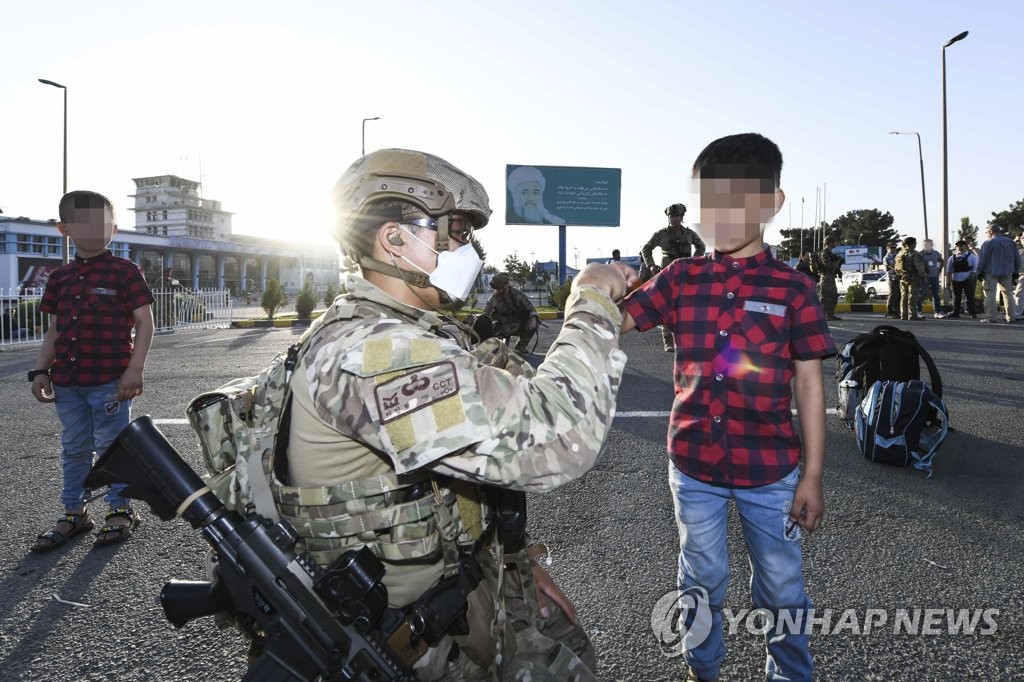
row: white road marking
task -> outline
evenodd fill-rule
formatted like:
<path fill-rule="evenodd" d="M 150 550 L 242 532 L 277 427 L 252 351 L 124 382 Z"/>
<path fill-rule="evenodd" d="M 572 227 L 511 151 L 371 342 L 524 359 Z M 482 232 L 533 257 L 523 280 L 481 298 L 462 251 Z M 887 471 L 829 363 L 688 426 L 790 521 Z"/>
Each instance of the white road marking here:
<path fill-rule="evenodd" d="M 182 418 L 174 419 L 176 418 L 167 418 L 163 419 L 154 419 L 152 420 L 155 425 L 184 425 L 189 424 L 188 419 Z"/>
<path fill-rule="evenodd" d="M 632 412 L 619 412 L 615 414 L 616 418 L 666 418 L 670 416 L 670 411 L 634 411 Z M 826 408 L 826 414 L 831 415 L 839 414 L 837 408 Z M 792 414 L 796 415 L 796 409 L 791 409 Z"/>

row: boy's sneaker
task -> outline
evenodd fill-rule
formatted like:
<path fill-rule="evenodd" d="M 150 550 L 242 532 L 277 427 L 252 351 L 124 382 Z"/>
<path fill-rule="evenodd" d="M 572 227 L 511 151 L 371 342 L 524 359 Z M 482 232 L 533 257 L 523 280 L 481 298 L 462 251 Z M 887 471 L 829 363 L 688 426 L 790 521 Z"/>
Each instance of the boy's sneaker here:
<path fill-rule="evenodd" d="M 698 675 L 692 668 L 688 668 L 688 674 L 686 678 L 686 682 L 717 682 L 717 680 L 711 680 L 707 678 L 703 678 Z"/>

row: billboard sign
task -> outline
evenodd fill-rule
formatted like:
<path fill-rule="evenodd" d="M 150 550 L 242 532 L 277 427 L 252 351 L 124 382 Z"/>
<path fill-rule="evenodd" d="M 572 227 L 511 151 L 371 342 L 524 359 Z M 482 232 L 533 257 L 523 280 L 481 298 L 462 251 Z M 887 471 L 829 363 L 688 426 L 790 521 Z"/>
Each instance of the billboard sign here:
<path fill-rule="evenodd" d="M 543 224 L 589 226 L 620 226 L 621 169 L 602 168 L 506 165 L 506 224 Z"/>

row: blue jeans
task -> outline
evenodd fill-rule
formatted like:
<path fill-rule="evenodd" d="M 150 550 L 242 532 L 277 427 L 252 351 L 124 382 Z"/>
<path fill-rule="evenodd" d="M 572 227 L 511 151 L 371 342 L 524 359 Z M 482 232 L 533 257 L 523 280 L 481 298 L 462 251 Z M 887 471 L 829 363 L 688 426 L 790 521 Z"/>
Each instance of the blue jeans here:
<path fill-rule="evenodd" d="M 805 614 L 812 606 L 804 587 L 799 527 L 786 539 L 789 511 L 799 476 L 799 467 L 776 483 L 753 488 L 729 488 L 711 485 L 687 476 L 670 463 L 670 481 L 680 539 L 678 583 L 681 594 L 698 589 L 706 592 L 711 616 L 710 631 L 702 641 L 690 642 L 683 638 L 683 653 L 687 664 L 703 679 L 717 679 L 726 651 L 723 635 L 723 604 L 729 579 L 726 535 L 728 501 L 734 500 L 738 510 L 752 571 L 751 584 L 752 600 L 755 607 L 773 612 L 777 623 L 780 609 Z M 772 629 L 764 635 L 767 651 L 766 676 L 769 680 L 812 680 L 813 666 L 806 629 L 793 633 Z"/>
<path fill-rule="evenodd" d="M 81 509 L 91 493 L 84 488 L 84 480 L 92 466 L 95 455 L 102 452 L 130 422 L 131 400 L 117 401 L 118 382 L 114 381 L 106 384 L 94 386 L 61 386 L 54 384 L 55 404 L 57 414 L 62 426 L 63 487 L 61 501 L 67 511 Z M 129 505 L 129 500 L 121 494 L 126 484 L 115 484 L 110 486 L 105 498 L 112 509 Z"/>

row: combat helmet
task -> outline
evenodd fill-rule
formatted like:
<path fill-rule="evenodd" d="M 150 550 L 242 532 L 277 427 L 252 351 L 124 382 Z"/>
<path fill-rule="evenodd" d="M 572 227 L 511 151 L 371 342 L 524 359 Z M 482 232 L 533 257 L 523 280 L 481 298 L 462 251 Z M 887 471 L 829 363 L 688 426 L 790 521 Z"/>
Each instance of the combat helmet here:
<path fill-rule="evenodd" d="M 429 217 L 430 227 L 437 230 L 436 250 L 443 251 L 448 249 L 449 219 L 454 211 L 464 212 L 475 229 L 485 227 L 491 214 L 488 195 L 483 187 L 477 180 L 441 158 L 424 152 L 401 149 L 382 149 L 360 157 L 343 174 L 333 188 L 332 199 L 336 214 L 330 233 L 348 255 L 352 255 L 362 267 L 405 279 L 419 286 L 427 286 L 423 273 L 412 273 L 373 259 L 366 253 L 353 253 L 352 245 L 365 240 L 365 233 L 388 221 L 403 222 L 403 210 L 400 206 L 417 209 Z"/>
<path fill-rule="evenodd" d="M 670 217 L 676 215 L 681 216 L 685 215 L 687 208 L 685 204 L 679 203 L 675 203 L 664 209 L 665 215 Z"/>

